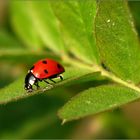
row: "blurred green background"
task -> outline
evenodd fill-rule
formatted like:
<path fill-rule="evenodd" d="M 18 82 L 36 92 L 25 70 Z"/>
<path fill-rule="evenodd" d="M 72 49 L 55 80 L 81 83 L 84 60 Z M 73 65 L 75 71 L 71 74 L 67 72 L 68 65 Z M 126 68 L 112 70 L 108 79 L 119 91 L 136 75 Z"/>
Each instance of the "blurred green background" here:
<path fill-rule="evenodd" d="M 140 102 L 137 102 L 126 105 L 118 109 L 87 117 L 83 119 L 77 121 L 69 122 L 61 126 L 61 120 L 57 116 L 57 111 L 68 99 L 82 90 L 81 87 L 86 88 L 92 84 L 86 83 L 82 84 L 84 85 L 79 85 L 71 86 L 63 88 L 57 88 L 57 91 L 51 91 L 47 94 L 41 94 L 17 101 L 3 105 L 0 105 L 0 138 L 54 138 L 52 139 L 61 138 L 81 138 L 85 139 L 90 138 L 140 138 Z M 30 35 L 26 32 L 27 30 L 26 26 L 32 26 L 22 22 L 22 18 L 27 18 L 25 12 L 22 17 L 18 13 L 18 6 L 11 6 L 11 2 L 2 0 L 0 2 L 0 82 L 0 88 L 2 88 L 9 84 L 20 76 L 25 75 L 30 66 L 38 59 L 46 57 L 46 55 L 52 57 L 58 57 L 51 54 L 50 50 L 43 47 L 43 43 L 37 38 L 39 38 L 33 30 Z M 129 6 L 134 19 L 135 25 L 140 37 L 140 1 L 129 1 Z M 15 13 L 19 20 L 23 26 L 15 29 L 13 18 Z M 32 36 L 32 37 L 34 44 L 32 44 L 25 38 L 19 35 L 21 29 L 25 32 L 24 36 Z M 29 53 L 28 49 L 32 50 Z M 92 83 L 93 86 L 96 83 Z M 40 45 L 42 47 L 40 50 Z M 46 53 L 41 53 L 45 51 Z"/>

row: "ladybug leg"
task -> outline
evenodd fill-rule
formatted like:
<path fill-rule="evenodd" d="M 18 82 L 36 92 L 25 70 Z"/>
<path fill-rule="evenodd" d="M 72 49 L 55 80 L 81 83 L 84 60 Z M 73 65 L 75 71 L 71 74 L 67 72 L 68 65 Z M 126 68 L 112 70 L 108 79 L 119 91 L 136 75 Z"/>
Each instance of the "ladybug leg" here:
<path fill-rule="evenodd" d="M 38 83 L 38 80 L 35 84 L 35 85 L 37 88 L 38 90 L 40 87 Z"/>
<path fill-rule="evenodd" d="M 53 83 L 57 83 L 55 81 L 50 78 L 49 80 L 53 82 Z"/>
<path fill-rule="evenodd" d="M 59 75 L 59 76 L 62 82 L 63 79 L 63 76 L 61 75 Z"/>
<path fill-rule="evenodd" d="M 44 79 L 43 81 L 46 82 L 46 83 L 51 85 L 48 81 Z"/>
<path fill-rule="evenodd" d="M 43 79 L 44 83 L 45 82 L 50 86 L 45 87 L 48 88 L 52 88 L 54 86 L 52 84 L 47 81 L 48 80 Z"/>

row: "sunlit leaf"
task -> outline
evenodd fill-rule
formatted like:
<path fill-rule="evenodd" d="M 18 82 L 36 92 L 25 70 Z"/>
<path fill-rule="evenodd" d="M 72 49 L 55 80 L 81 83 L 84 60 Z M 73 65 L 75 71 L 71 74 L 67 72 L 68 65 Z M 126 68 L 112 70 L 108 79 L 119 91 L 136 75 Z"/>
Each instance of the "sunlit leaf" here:
<path fill-rule="evenodd" d="M 29 1 L 31 2 L 26 2 L 26 5 L 27 3 L 30 9 L 30 14 L 29 12 L 32 22 L 34 25 L 38 33 L 46 46 L 47 47 L 54 51 L 54 52 L 60 54 L 58 55 L 63 55 L 65 51 L 65 50 L 61 34 L 60 35 L 59 25 L 57 20 L 48 2 L 46 1 Z"/>
<path fill-rule="evenodd" d="M 41 39 L 40 38 L 38 34 L 35 29 L 35 27 L 29 15 L 30 11 L 31 12 L 28 8 L 28 5 L 26 5 L 25 1 L 10 1 L 10 8 L 11 22 L 13 29 L 19 38 L 21 38 L 21 39 L 26 46 L 34 50 L 38 49 L 38 48 L 42 47 Z"/>
<path fill-rule="evenodd" d="M 48 1 L 50 2 L 54 12 L 59 21 L 60 26 L 62 31 L 65 43 L 67 46 L 70 52 L 80 59 L 81 59 L 89 63 L 97 62 L 98 58 L 98 56 L 97 51 L 95 46 L 94 27 L 94 20 L 96 13 L 96 1 L 90 0 L 77 1 L 71 0 L 67 1 L 63 0 L 58 0 L 57 2 L 55 1 Z"/>
<path fill-rule="evenodd" d="M 96 29 L 96 33 L 97 45 L 99 48 L 101 58 L 103 62 L 109 69 L 111 71 L 119 77 L 120 77 L 125 80 L 130 81 L 137 83 L 140 81 L 140 46 L 138 40 L 137 34 L 134 28 L 133 21 L 129 12 L 126 1 L 122 0 L 100 0 L 98 4 L 98 8 L 99 7 L 96 19 L 96 25 L 95 23 Z"/>

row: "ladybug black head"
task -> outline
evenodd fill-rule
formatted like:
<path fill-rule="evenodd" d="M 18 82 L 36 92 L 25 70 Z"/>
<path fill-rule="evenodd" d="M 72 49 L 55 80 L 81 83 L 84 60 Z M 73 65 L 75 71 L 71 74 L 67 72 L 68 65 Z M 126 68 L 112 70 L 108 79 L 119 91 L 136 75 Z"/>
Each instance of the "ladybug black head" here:
<path fill-rule="evenodd" d="M 32 91 L 32 85 L 29 83 L 25 84 L 25 85 L 24 89 L 30 91 Z"/>
<path fill-rule="evenodd" d="M 29 92 L 32 91 L 32 85 L 35 83 L 36 79 L 30 71 L 26 76 L 25 79 L 25 88 L 24 86 L 25 90 L 28 90 Z"/>

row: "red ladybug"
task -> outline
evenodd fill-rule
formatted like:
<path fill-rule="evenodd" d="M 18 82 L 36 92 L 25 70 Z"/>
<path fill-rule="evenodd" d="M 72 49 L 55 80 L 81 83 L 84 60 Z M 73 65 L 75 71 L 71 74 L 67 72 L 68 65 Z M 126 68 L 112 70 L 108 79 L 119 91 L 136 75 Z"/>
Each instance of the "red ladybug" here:
<path fill-rule="evenodd" d="M 45 80 L 48 79 L 55 83 L 56 82 L 52 80 L 53 78 L 60 77 L 61 80 L 63 80 L 63 78 L 60 74 L 64 72 L 65 71 L 63 66 L 56 61 L 48 58 L 42 60 L 40 60 L 34 64 L 32 68 L 28 71 L 28 73 L 25 78 L 25 89 L 29 91 L 29 92 L 33 90 L 32 87 L 34 84 L 38 89 L 39 87 L 38 82 L 43 80 L 44 81 L 49 84 L 49 82 Z"/>

